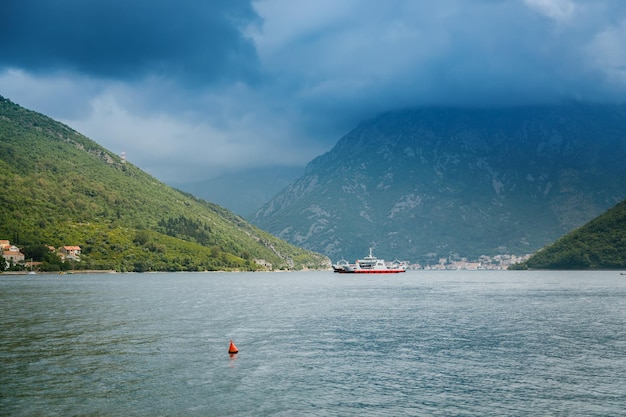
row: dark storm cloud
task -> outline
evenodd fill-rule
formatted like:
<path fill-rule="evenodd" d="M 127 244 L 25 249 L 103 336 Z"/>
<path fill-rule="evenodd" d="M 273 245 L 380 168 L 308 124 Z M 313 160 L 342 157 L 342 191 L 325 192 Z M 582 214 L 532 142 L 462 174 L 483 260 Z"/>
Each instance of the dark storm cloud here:
<path fill-rule="evenodd" d="M 259 20 L 249 1 L 233 0 L 215 1 L 127 0 L 90 1 L 86 0 L 4 0 L 1 7 L 0 44 L 0 66 L 21 68 L 36 73 L 48 73 L 54 71 L 68 71 L 101 78 L 129 80 L 138 80 L 148 75 L 171 78 L 188 83 L 202 84 L 222 81 L 249 80 L 256 77 L 258 69 L 254 46 L 239 29 Z"/>
<path fill-rule="evenodd" d="M 531 0 L 473 1 L 441 0 L 436 2 L 414 1 L 376 2 L 356 2 L 369 7 L 354 7 L 346 13 L 329 13 L 324 25 L 314 26 L 309 30 L 294 27 L 288 37 L 283 35 L 265 51 L 261 40 L 261 55 L 273 65 L 281 67 L 284 75 L 291 78 L 301 98 L 312 105 L 328 105 L 322 99 L 334 98 L 330 105 L 346 104 L 345 108 L 426 105 L 501 105 L 574 99 L 616 99 L 624 96 L 624 86 L 613 83 L 608 74 L 614 69 L 608 65 L 610 60 L 619 60 L 617 54 L 607 49 L 602 51 L 598 42 L 604 32 L 608 42 L 619 44 L 623 37 L 623 23 L 626 16 L 626 1 L 585 2 L 564 0 Z M 272 28 L 268 18 L 267 36 L 271 36 Z"/>
<path fill-rule="evenodd" d="M 419 106 L 500 106 L 553 103 L 565 100 L 626 102 L 626 0 L 291 0 L 123 1 L 115 0 L 0 0 L 0 93 L 23 105 L 64 121 L 114 151 L 126 151 L 129 160 L 164 180 L 205 179 L 225 171 L 275 164 L 302 165 L 329 148 L 359 122 L 378 113 L 399 108 Z"/>

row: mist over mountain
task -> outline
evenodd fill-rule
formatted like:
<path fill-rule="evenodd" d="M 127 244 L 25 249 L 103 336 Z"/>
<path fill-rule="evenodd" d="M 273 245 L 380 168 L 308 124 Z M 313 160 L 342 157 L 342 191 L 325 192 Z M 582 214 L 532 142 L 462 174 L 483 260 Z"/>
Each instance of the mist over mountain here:
<path fill-rule="evenodd" d="M 429 108 L 386 113 L 362 123 L 342 138 L 332 150 L 309 163 L 304 175 L 257 211 L 252 221 L 258 226 L 291 243 L 320 252 L 334 259 L 352 259 L 364 255 L 371 246 L 380 257 L 397 257 L 415 262 L 424 262 L 441 257 L 475 257 L 503 253 L 531 253 L 602 213 L 626 197 L 626 105 L 572 104 L 554 106 L 489 109 Z"/>
<path fill-rule="evenodd" d="M 266 168 L 255 168 L 230 174 L 225 174 L 213 179 L 190 183 L 172 183 L 171 185 L 177 188 L 190 193 L 207 201 L 213 202 L 227 208 L 235 213 L 245 217 L 251 217 L 264 204 L 303 174 L 304 167 L 268 167 Z"/>

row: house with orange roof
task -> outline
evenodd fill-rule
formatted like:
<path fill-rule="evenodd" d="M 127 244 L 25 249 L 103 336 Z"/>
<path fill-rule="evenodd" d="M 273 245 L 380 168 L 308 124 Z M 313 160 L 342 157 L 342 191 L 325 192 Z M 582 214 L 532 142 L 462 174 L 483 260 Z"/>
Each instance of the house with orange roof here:
<path fill-rule="evenodd" d="M 67 245 L 69 246 L 63 246 L 59 248 L 59 251 L 63 260 L 69 260 L 67 259 L 78 261 L 80 261 L 81 250 L 81 246 L 71 246 Z"/>
<path fill-rule="evenodd" d="M 21 252 L 15 245 L 11 245 L 9 240 L 0 240 L 0 249 L 2 253 L 2 256 L 8 265 L 10 263 L 16 264 L 24 261 L 25 257 Z"/>

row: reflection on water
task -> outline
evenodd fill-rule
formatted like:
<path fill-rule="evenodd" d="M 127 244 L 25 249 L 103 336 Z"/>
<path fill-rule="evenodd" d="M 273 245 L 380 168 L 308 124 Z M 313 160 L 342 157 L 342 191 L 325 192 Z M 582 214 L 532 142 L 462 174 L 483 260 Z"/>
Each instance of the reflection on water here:
<path fill-rule="evenodd" d="M 0 276 L 0 414 L 5 415 L 288 415 L 620 415 L 626 407 L 626 281 L 616 272 L 408 272 L 399 276 L 352 277 L 323 272 L 291 273 L 235 273 Z M 231 338 L 240 350 L 235 356 L 228 353 Z"/>

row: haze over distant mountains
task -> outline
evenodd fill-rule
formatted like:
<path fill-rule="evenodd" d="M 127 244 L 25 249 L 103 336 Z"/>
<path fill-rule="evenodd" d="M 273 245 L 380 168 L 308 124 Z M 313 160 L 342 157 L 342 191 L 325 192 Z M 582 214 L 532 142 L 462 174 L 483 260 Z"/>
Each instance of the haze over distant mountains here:
<path fill-rule="evenodd" d="M 190 183 L 171 183 L 170 185 L 206 200 L 220 205 L 244 217 L 252 217 L 258 208 L 264 204 L 303 174 L 305 167 L 269 167 L 267 168 L 257 168 L 224 175 L 209 180 Z"/>
<path fill-rule="evenodd" d="M 252 221 L 262 228 L 294 244 L 320 252 L 336 260 L 340 258 L 352 259 L 364 255 L 371 246 L 380 257 L 393 257 L 423 262 L 441 257 L 474 257 L 504 253 L 531 253 L 604 212 L 626 197 L 626 105 L 567 104 L 558 106 L 479 109 L 431 108 L 388 113 L 364 122 L 341 139 L 332 150 L 309 163 L 304 175 L 258 210 Z"/>

